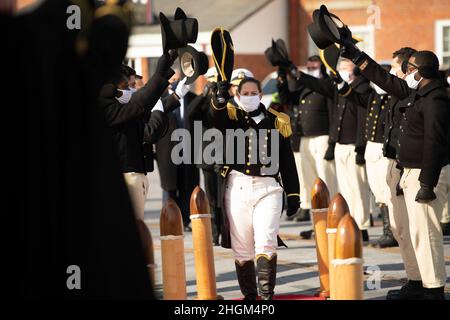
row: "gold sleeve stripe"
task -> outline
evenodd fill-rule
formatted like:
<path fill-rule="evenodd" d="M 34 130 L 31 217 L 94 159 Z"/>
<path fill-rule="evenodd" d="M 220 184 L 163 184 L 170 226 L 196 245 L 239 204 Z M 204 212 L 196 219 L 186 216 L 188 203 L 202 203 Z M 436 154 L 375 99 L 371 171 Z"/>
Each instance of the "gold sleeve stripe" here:
<path fill-rule="evenodd" d="M 350 86 L 348 90 L 346 93 L 340 95 L 343 96 L 344 96 L 344 97 L 349 95 L 351 93 L 352 89 Z"/>
<path fill-rule="evenodd" d="M 300 197 L 300 194 L 298 193 L 292 193 L 287 195 L 288 197 L 291 196 L 296 196 Z"/>
<path fill-rule="evenodd" d="M 222 110 L 226 108 L 226 106 L 225 106 L 221 108 L 216 107 L 212 99 L 211 102 L 211 106 L 216 110 Z"/>

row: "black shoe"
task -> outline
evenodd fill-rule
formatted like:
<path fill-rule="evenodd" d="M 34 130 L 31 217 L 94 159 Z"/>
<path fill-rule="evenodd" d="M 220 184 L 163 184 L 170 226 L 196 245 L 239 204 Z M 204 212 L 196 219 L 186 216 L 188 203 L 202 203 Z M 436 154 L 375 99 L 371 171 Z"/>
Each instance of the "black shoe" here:
<path fill-rule="evenodd" d="M 383 229 L 383 234 L 378 240 L 375 246 L 380 248 L 393 247 L 397 247 L 398 243 L 395 239 L 392 232 L 390 225 L 389 215 L 388 208 L 387 206 L 382 204 L 381 206 L 380 204 L 380 211 L 382 215 Z"/>
<path fill-rule="evenodd" d="M 255 268 L 254 262 L 253 260 L 245 261 L 241 264 L 235 260 L 235 264 L 238 281 L 241 291 L 244 296 L 244 300 L 256 300 L 257 296 L 257 288 Z"/>
<path fill-rule="evenodd" d="M 272 300 L 274 293 L 274 289 L 276 281 L 277 257 L 278 256 L 274 255 L 269 259 L 264 255 L 262 255 L 257 258 L 257 266 L 258 282 L 259 292 L 262 300 Z"/>
<path fill-rule="evenodd" d="M 389 290 L 387 293 L 386 300 L 422 300 L 424 297 L 424 290 L 422 286 L 422 281 L 417 281 L 409 280 L 407 283 L 398 290 Z"/>
<path fill-rule="evenodd" d="M 363 242 L 368 242 L 369 240 L 369 235 L 367 230 L 365 229 L 360 231 L 362 232 L 362 238 Z"/>
<path fill-rule="evenodd" d="M 426 300 L 446 300 L 445 298 L 444 289 L 444 285 L 443 287 L 433 288 L 423 288 L 423 299 Z"/>
<path fill-rule="evenodd" d="M 299 222 L 306 221 L 310 221 L 310 210 L 308 209 L 300 209 L 300 211 L 298 215 L 295 219 L 295 221 Z"/>
<path fill-rule="evenodd" d="M 312 230 L 306 230 L 308 231 L 303 231 L 299 234 L 302 239 L 311 239 L 312 236 L 314 231 Z"/>

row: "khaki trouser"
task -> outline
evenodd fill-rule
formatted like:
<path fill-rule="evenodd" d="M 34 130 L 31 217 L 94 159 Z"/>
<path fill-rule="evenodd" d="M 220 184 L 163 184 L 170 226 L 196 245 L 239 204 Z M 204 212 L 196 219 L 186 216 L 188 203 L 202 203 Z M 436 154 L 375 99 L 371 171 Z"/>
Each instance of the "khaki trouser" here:
<path fill-rule="evenodd" d="M 350 209 L 350 213 L 361 230 L 367 229 L 370 225 L 370 203 L 369 199 L 370 195 L 366 172 L 364 165 L 360 166 L 355 163 L 356 156 L 355 147 L 354 145 L 344 145 L 337 143 L 335 149 L 335 156 L 337 177 L 339 189 L 346 201 Z"/>
<path fill-rule="evenodd" d="M 440 223 L 442 216 L 445 202 L 449 191 L 450 179 L 450 173 L 449 164 L 441 169 L 438 185 L 434 189 L 437 198 L 429 203 L 419 203 L 414 200 L 420 187 L 419 177 L 421 169 L 404 169 L 401 181 L 401 185 L 403 189 L 410 222 L 410 231 L 413 247 L 416 254 L 418 264 L 424 288 L 433 288 L 445 286 L 446 277 L 442 229 Z"/>
<path fill-rule="evenodd" d="M 320 135 L 322 136 L 310 137 L 301 137 L 300 152 L 298 156 L 297 170 L 299 171 L 299 177 L 301 189 L 301 209 L 311 209 L 311 193 L 316 179 L 319 178 L 323 180 L 327 186 L 331 198 L 338 192 L 337 187 L 335 161 L 328 161 L 323 159 L 327 150 L 329 137 L 328 135 Z"/>
<path fill-rule="evenodd" d="M 441 222 L 444 223 L 449 223 L 450 221 L 449 209 L 450 205 L 450 191 L 447 195 L 447 200 L 444 206 L 444 208 Z"/>
<path fill-rule="evenodd" d="M 400 181 L 401 176 L 401 171 L 396 168 L 396 160 L 386 158 L 388 162 L 388 166 L 386 174 L 386 179 L 388 190 L 388 199 L 387 203 L 389 214 L 390 224 L 393 234 L 399 245 L 401 255 L 404 263 L 406 275 L 409 280 L 420 281 L 421 279 L 419 268 L 417 262 L 416 256 L 411 239 L 409 227 L 409 219 L 404 196 L 402 195 L 397 195 L 397 185 Z"/>
<path fill-rule="evenodd" d="M 376 143 L 368 141 L 365 152 L 366 167 L 368 182 L 370 189 L 375 197 L 375 202 L 378 203 L 387 204 L 389 196 L 389 188 L 387 184 L 386 179 L 383 179 L 384 175 L 387 173 L 389 165 L 389 159 L 383 156 L 383 143 Z"/>
<path fill-rule="evenodd" d="M 130 197 L 135 213 L 136 218 L 139 219 L 144 220 L 145 204 L 149 186 L 147 177 L 142 173 L 131 172 L 123 173 L 125 181 L 127 186 Z"/>

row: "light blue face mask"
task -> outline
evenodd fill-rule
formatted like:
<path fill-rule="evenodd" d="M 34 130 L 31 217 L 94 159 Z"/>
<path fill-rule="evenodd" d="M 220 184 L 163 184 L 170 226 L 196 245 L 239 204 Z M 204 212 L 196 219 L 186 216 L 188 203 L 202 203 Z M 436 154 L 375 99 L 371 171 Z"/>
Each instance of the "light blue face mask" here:
<path fill-rule="evenodd" d="M 130 90 L 125 90 L 119 89 L 117 90 L 122 92 L 122 95 L 120 97 L 116 97 L 116 98 L 121 104 L 125 104 L 129 102 L 131 98 L 133 92 Z"/>

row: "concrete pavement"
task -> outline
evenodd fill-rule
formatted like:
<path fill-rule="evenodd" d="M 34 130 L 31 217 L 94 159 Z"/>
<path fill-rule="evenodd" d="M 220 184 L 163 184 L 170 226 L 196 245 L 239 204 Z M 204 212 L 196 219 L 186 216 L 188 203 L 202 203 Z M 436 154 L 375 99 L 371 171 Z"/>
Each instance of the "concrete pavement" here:
<path fill-rule="evenodd" d="M 311 222 L 287 222 L 283 214 L 280 230 L 280 235 L 289 248 L 280 248 L 278 252 L 278 263 L 277 284 L 275 290 L 275 294 L 302 294 L 311 295 L 318 290 L 319 284 L 315 244 L 314 240 L 303 240 L 298 236 L 300 231 L 311 229 Z M 406 282 L 406 276 L 398 248 L 377 249 L 366 245 L 363 249 L 365 270 L 370 274 L 366 275 L 365 290 L 365 299 L 381 300 L 385 299 L 386 292 L 391 289 L 397 289 Z M 153 238 L 155 261 L 157 265 L 156 272 L 156 288 L 155 292 L 158 298 L 162 298 L 162 284 L 161 251 L 159 236 L 159 217 L 162 204 L 162 191 L 160 187 L 159 174 L 156 170 L 148 175 L 150 183 L 150 190 L 146 205 L 145 220 L 150 229 Z M 236 277 L 233 256 L 231 250 L 216 246 L 214 250 L 218 294 L 222 295 L 225 299 L 232 299 L 241 297 Z M 196 286 L 192 238 L 191 233 L 185 233 L 185 256 L 188 299 L 193 299 L 196 295 Z M 371 244 L 382 234 L 381 222 L 375 217 L 375 226 L 369 229 Z M 450 237 L 445 237 L 445 251 L 447 275 L 450 275 Z M 446 297 L 450 300 L 450 278 L 447 278 Z M 379 283 L 373 280 L 380 279 Z"/>

